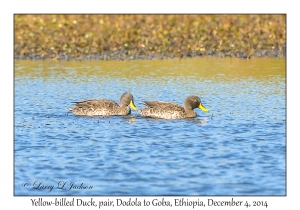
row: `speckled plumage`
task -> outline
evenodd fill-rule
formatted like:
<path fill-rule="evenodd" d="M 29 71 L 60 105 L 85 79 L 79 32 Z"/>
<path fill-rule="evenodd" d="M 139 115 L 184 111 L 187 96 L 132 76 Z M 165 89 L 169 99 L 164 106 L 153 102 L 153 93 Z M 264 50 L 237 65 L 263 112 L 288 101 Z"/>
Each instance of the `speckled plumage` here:
<path fill-rule="evenodd" d="M 125 93 L 121 96 L 120 101 L 120 105 L 119 105 L 115 102 L 114 101 L 105 99 L 101 100 L 87 100 L 78 102 L 74 102 L 76 107 L 74 108 L 70 108 L 74 115 L 87 116 L 102 116 L 123 115 L 128 115 L 132 112 L 131 111 L 130 107 L 135 110 L 136 110 L 136 108 L 134 104 L 133 96 L 129 93 Z"/>
<path fill-rule="evenodd" d="M 155 101 L 151 102 L 143 102 L 144 104 L 148 106 L 148 108 L 146 108 L 139 110 L 142 116 L 153 117 L 157 118 L 170 119 L 177 119 L 192 118 L 197 116 L 196 112 L 192 109 L 198 108 L 203 109 L 201 110 L 209 112 L 208 111 L 202 104 L 200 98 L 196 96 L 188 96 L 184 103 L 184 107 L 174 103 L 166 102 Z"/>

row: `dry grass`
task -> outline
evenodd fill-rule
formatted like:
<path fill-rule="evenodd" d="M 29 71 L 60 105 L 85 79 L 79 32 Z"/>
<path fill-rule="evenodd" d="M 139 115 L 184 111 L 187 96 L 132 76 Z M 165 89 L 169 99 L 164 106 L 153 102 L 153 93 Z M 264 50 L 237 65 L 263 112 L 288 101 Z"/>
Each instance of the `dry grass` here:
<path fill-rule="evenodd" d="M 15 35 L 15 59 L 64 59 L 68 60 L 95 59 L 111 59 L 115 60 L 134 59 L 160 59 L 178 57 L 211 56 L 228 57 L 234 56 L 243 58 L 256 57 L 285 57 L 286 35 L 286 15 L 281 15 L 15 15 L 14 19 Z"/>

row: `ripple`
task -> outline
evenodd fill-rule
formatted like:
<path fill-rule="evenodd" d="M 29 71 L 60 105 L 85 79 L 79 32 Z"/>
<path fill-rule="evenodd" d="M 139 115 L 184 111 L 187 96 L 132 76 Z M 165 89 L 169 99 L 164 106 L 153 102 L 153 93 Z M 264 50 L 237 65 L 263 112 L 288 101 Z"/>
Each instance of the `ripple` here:
<path fill-rule="evenodd" d="M 112 64 L 90 63 L 77 64 L 76 68 L 60 63 L 47 69 L 38 67 L 25 73 L 26 66 L 15 66 L 23 71 L 16 73 L 15 86 L 14 128 L 15 170 L 15 195 L 22 195 L 234 195 L 285 195 L 286 166 L 286 132 L 285 81 L 275 68 L 270 76 L 256 71 L 255 75 L 241 76 L 236 72 L 228 73 L 226 68 L 222 74 L 216 74 L 215 70 L 209 72 L 211 66 L 207 66 L 200 70 L 201 65 L 190 63 L 168 67 L 173 63 L 162 63 L 154 66 L 133 61 L 127 64 L 126 69 L 120 69 L 121 61 L 111 73 Z M 198 116 L 194 119 L 180 120 L 161 120 L 141 117 L 138 112 L 132 111 L 132 116 L 118 117 L 76 117 L 66 109 L 72 106 L 71 102 L 91 98 L 108 98 L 118 102 L 121 92 L 129 91 L 133 93 L 137 107 L 142 109 L 144 100 L 162 100 L 182 104 L 189 94 L 199 95 L 204 105 L 209 109 L 211 113 L 205 113 L 197 109 Z M 60 191 L 56 189 L 52 192 L 29 190 L 21 187 L 25 179 L 32 181 L 39 180 L 56 183 L 60 180 L 93 183 L 93 189 L 89 191 Z M 193 75 L 182 68 L 189 67 Z M 213 65 L 215 61 L 208 61 L 209 65 Z M 136 75 L 135 68 L 141 73 Z M 64 70 L 58 73 L 59 68 Z"/>

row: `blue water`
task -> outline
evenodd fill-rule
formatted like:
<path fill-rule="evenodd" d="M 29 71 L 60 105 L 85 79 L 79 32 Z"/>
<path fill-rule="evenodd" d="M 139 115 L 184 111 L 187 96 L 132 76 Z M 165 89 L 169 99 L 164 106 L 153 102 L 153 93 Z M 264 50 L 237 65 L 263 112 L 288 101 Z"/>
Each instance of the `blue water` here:
<path fill-rule="evenodd" d="M 165 62 L 134 61 L 116 65 L 115 69 L 110 69 L 116 64 L 111 62 L 86 63 L 82 62 L 44 62 L 38 61 L 26 62 L 16 61 L 15 68 L 14 123 L 14 195 L 286 195 L 286 137 L 285 60 L 266 60 L 266 65 L 261 61 L 256 65 L 256 60 L 246 62 L 234 61 L 238 64 L 227 63 L 226 59 L 204 61 L 210 66 L 201 68 L 201 72 L 211 72 L 201 75 L 198 70 L 200 65 L 196 62 L 185 61 L 178 68 L 187 67 L 195 73 L 187 73 L 183 70 L 176 70 L 177 66 Z M 197 109 L 198 116 L 194 119 L 178 120 L 160 120 L 141 117 L 138 112 L 132 111 L 131 116 L 99 118 L 83 117 L 75 116 L 66 109 L 73 106 L 70 102 L 94 98 L 114 100 L 119 103 L 120 96 L 127 91 L 132 92 L 137 108 L 143 108 L 142 100 L 163 100 L 182 104 L 188 95 L 199 95 L 209 114 Z M 256 72 L 243 76 L 229 72 L 232 65 L 236 68 L 256 68 Z M 70 188 L 72 182 L 77 186 L 86 186 L 80 189 Z M 270 67 L 269 73 L 261 73 Z M 218 69 L 223 61 L 225 67 Z"/>

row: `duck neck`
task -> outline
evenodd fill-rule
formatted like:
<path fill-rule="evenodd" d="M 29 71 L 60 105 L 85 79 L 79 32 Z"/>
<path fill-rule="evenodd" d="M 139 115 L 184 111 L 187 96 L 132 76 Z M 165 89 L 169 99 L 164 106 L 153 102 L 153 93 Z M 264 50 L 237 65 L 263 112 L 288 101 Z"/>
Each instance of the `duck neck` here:
<path fill-rule="evenodd" d="M 192 117 L 196 116 L 196 112 L 192 109 L 191 108 L 189 105 L 188 107 L 185 103 L 184 108 L 185 112 L 187 116 Z"/>
<path fill-rule="evenodd" d="M 197 115 L 196 112 L 192 109 L 186 109 L 185 107 L 185 112 L 187 117 L 195 117 Z"/>
<path fill-rule="evenodd" d="M 129 105 L 126 105 L 122 103 L 120 103 L 120 107 L 124 108 L 128 106 Z"/>
<path fill-rule="evenodd" d="M 193 112 L 193 109 L 189 106 L 191 105 L 184 104 L 184 108 L 185 112 L 189 113 L 187 112 Z"/>

